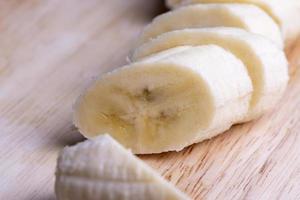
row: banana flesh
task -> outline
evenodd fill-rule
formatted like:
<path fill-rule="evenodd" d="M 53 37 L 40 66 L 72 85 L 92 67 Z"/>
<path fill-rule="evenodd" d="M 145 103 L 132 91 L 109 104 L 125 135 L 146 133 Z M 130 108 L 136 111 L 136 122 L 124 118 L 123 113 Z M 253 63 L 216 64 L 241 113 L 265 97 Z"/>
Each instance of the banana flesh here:
<path fill-rule="evenodd" d="M 201 3 L 236 3 L 253 4 L 261 8 L 273 18 L 277 23 L 281 29 L 282 33 L 284 36 L 286 43 L 296 38 L 300 33 L 300 4 L 299 0 L 290 0 L 286 1 L 280 0 L 180 0 L 172 2 L 173 1 L 167 2 L 169 7 L 174 8 L 187 5 Z"/>
<path fill-rule="evenodd" d="M 157 17 L 145 28 L 140 37 L 138 44 L 142 44 L 163 33 L 175 30 L 190 28 L 217 27 L 235 27 L 243 29 L 253 33 L 259 34 L 268 38 L 277 44 L 282 49 L 284 45 L 282 36 L 279 28 L 272 18 L 259 8 L 253 5 L 245 4 L 198 4 L 196 5 L 188 6 L 176 9 L 176 10 L 168 12 Z"/>
<path fill-rule="evenodd" d="M 162 15 L 153 20 L 144 30 L 138 43 L 139 47 L 132 53 L 131 60 L 135 62 L 109 73 L 102 75 L 77 101 L 74 107 L 74 123 L 85 137 L 93 139 L 64 149 L 58 159 L 56 173 L 55 190 L 58 200 L 92 200 L 96 199 L 115 200 L 184 200 L 189 198 L 166 181 L 140 160 L 118 143 L 119 142 L 137 154 L 147 154 L 181 150 L 187 146 L 215 136 L 227 130 L 234 124 L 255 119 L 273 107 L 284 93 L 288 80 L 288 63 L 282 50 L 283 46 L 282 33 L 286 41 L 294 38 L 300 31 L 300 3 L 296 0 L 285 2 L 277 0 L 167 0 L 168 7 L 172 7 L 200 3 L 204 4 L 186 6 Z M 221 26 L 223 28 L 203 28 Z"/>
<path fill-rule="evenodd" d="M 165 51 L 136 63 L 129 65 L 100 77 L 92 87 L 88 89 L 75 105 L 74 122 L 82 134 L 88 138 L 92 138 L 105 133 L 109 133 L 123 145 L 137 154 L 158 153 L 168 151 L 178 151 L 189 145 L 212 137 L 228 129 L 235 123 L 245 118 L 249 108 L 249 103 L 252 92 L 252 85 L 246 69 L 242 62 L 229 52 L 215 45 L 197 47 L 182 47 Z"/>
<path fill-rule="evenodd" d="M 218 45 L 226 49 L 242 60 L 248 70 L 254 89 L 248 114 L 241 122 L 249 121 L 258 117 L 273 107 L 274 107 L 282 95 L 288 82 L 288 65 L 287 60 L 282 50 L 277 47 L 273 43 L 261 36 L 249 33 L 243 30 L 234 28 L 207 28 L 205 29 L 189 29 L 169 32 L 161 35 L 136 49 L 132 56 L 132 60 L 135 61 L 155 53 L 171 48 L 184 45 L 204 45 L 213 44 Z"/>
<path fill-rule="evenodd" d="M 66 147 L 61 153 L 58 159 L 56 173 L 55 191 L 58 200 L 97 200 L 101 199 L 106 200 L 130 200 L 134 199 L 145 200 L 188 200 L 188 197 L 162 178 L 148 166 L 123 147 L 108 135 L 103 135 L 96 138 L 92 141 L 88 140 L 71 147 Z"/>

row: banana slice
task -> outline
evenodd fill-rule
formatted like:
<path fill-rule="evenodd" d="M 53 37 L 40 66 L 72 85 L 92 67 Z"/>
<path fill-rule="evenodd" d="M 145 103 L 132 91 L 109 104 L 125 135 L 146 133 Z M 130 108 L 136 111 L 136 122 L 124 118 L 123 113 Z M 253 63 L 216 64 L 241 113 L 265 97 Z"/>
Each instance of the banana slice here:
<path fill-rule="evenodd" d="M 235 27 L 244 29 L 250 32 L 262 35 L 272 40 L 282 49 L 284 45 L 282 36 L 278 26 L 270 16 L 269 16 L 262 10 L 256 6 L 247 4 L 199 4 L 190 6 L 184 7 L 168 12 L 157 17 L 145 28 L 140 37 L 139 45 L 148 41 L 148 40 L 166 32 L 188 28 L 217 27 L 219 26 L 224 27 Z"/>
<path fill-rule="evenodd" d="M 71 147 L 66 147 L 61 153 L 58 159 L 56 174 L 55 190 L 58 200 L 101 200 L 131 200 L 135 199 L 144 200 L 188 200 L 188 197 L 162 178 L 161 176 L 123 147 L 107 134 L 96 138 L 92 141 L 88 140 Z"/>
<path fill-rule="evenodd" d="M 288 44 L 293 43 L 296 38 L 300 36 L 300 1 L 298 0 L 281 1 L 277 1 L 273 0 L 274 2 L 274 9 L 278 15 L 283 33 L 285 38 L 285 42 Z"/>
<path fill-rule="evenodd" d="M 248 70 L 249 75 L 251 78 L 254 90 L 248 115 L 241 122 L 249 121 L 259 116 L 274 106 L 282 95 L 286 87 L 288 80 L 288 64 L 284 52 L 271 42 L 258 35 L 249 33 L 243 30 L 234 28 L 208 28 L 206 29 L 188 29 L 177 31 L 169 32 L 161 35 L 140 47 L 133 52 L 132 60 L 136 61 L 142 58 L 167 49 L 183 45 L 202 45 L 213 44 L 218 45 L 232 52 L 237 57 L 242 60 Z"/>
<path fill-rule="evenodd" d="M 289 0 L 285 1 L 281 0 L 180 0 L 182 1 L 169 2 L 169 6 L 174 7 L 182 6 L 199 3 L 238 3 L 253 4 L 261 8 L 273 18 L 281 28 L 283 34 L 286 42 L 288 42 L 298 36 L 300 32 L 300 0 Z M 253 16 L 254 20 L 257 16 Z"/>
<path fill-rule="evenodd" d="M 244 118 L 248 110 L 252 86 L 245 67 L 241 61 L 225 50 L 217 46 L 210 45 L 199 47 L 184 47 L 168 50 L 138 63 L 133 64 L 104 75 L 79 98 L 75 106 L 74 117 L 74 122 L 84 136 L 93 138 L 100 134 L 109 133 L 123 145 L 131 149 L 135 154 L 161 153 L 167 151 L 178 151 L 189 145 L 212 137 L 230 128 L 232 124 Z"/>

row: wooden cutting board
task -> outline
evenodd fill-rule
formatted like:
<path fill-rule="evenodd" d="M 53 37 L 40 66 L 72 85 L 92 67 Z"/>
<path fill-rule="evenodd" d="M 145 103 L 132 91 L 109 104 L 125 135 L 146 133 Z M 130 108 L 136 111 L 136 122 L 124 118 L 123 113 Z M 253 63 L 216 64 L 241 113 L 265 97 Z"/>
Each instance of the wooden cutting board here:
<path fill-rule="evenodd" d="M 72 105 L 77 96 L 100 74 L 125 64 L 128 55 L 140 30 L 155 16 L 164 11 L 162 0 L 63 0 L 12 0 L 8 1 L 2 0 L 0 6 L 0 199 L 10 200 L 17 199 L 55 199 L 53 189 L 55 165 L 58 151 L 66 145 L 71 145 L 83 140 L 72 124 L 71 119 Z M 169 153 L 141 157 L 167 179 L 195 199 L 300 199 L 300 71 L 297 67 L 300 56 L 300 40 L 298 46 L 296 41 L 287 51 L 291 65 L 291 80 L 286 94 L 276 109 L 253 122 L 236 126 L 225 134 L 208 141 L 190 147 L 179 153 Z"/>

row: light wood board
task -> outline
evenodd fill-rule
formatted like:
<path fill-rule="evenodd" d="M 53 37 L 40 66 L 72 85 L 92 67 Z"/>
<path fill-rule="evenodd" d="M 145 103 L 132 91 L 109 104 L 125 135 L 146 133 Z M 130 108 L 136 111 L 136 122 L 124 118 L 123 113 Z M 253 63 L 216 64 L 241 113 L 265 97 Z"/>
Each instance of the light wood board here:
<path fill-rule="evenodd" d="M 83 139 L 71 123 L 72 105 L 76 98 L 99 74 L 121 66 L 126 63 L 126 57 L 129 53 L 140 30 L 155 16 L 164 11 L 162 0 L 62 0 L 1 0 L 0 6 L 0 199 L 12 200 L 17 199 L 55 199 L 53 189 L 55 164 L 58 151 L 66 145 L 74 144 Z M 288 49 L 292 75 L 288 90 L 276 109 L 253 122 L 236 126 L 225 134 L 211 140 L 190 147 L 179 153 L 170 153 L 141 157 L 161 174 L 195 199 L 300 199 L 300 73 L 297 67 L 300 56 L 300 41 Z"/>

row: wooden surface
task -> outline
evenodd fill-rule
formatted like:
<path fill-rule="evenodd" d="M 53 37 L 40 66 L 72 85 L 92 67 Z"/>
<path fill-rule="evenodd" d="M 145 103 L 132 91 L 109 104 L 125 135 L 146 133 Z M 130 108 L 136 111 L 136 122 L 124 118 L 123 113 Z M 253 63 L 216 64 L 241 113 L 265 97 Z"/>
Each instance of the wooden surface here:
<path fill-rule="evenodd" d="M 63 146 L 73 144 L 83 139 L 71 123 L 72 104 L 76 98 L 93 80 L 99 74 L 126 63 L 126 58 L 141 28 L 155 16 L 163 11 L 162 0 L 91 0 L 87 1 L 77 0 L 12 0 L 8 1 L 2 0 L 0 4 L 0 153 L 0 199 L 12 200 L 17 199 L 55 199 L 53 190 L 54 174 L 57 153 Z M 297 56 L 300 57 L 300 41 L 289 49 L 289 58 L 292 64 L 292 77 L 287 92 L 278 107 L 257 121 L 242 125 L 236 126 L 226 133 L 214 139 L 190 147 L 179 153 L 170 153 L 141 157 L 175 185 L 195 199 L 300 199 L 300 73 L 297 67 Z"/>

